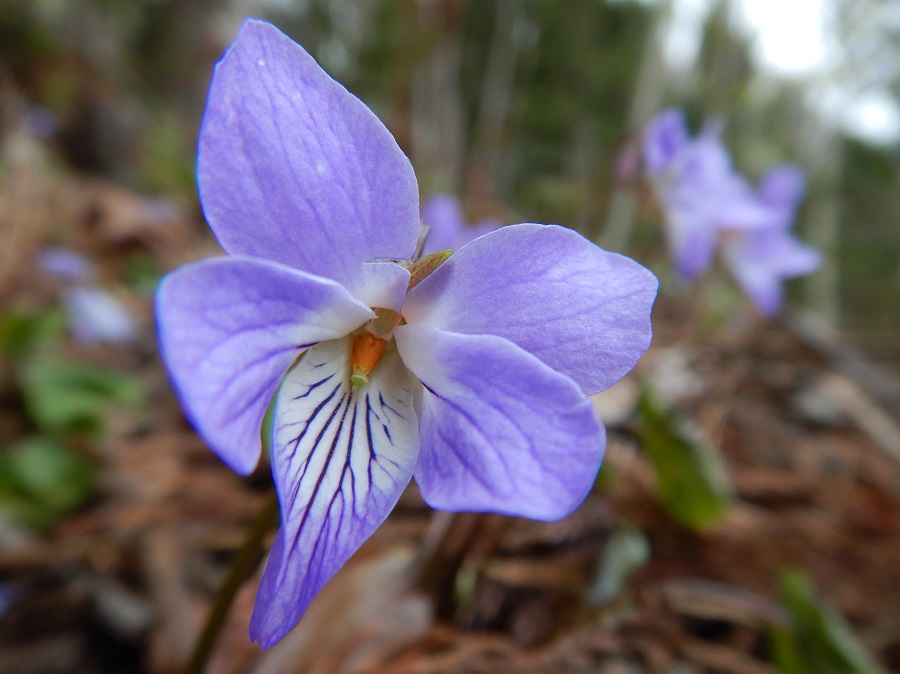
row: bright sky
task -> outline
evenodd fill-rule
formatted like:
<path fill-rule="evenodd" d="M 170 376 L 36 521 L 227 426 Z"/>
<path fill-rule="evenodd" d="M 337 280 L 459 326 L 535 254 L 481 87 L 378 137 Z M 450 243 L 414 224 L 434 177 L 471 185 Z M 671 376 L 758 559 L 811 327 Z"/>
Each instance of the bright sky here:
<path fill-rule="evenodd" d="M 826 13 L 828 0 L 737 0 L 736 18 L 750 36 L 755 57 L 761 66 L 784 76 L 807 79 L 811 86 L 811 100 L 815 106 L 850 132 L 876 143 L 900 142 L 900 105 L 887 91 L 875 89 L 861 94 L 846 82 L 825 81 L 827 72 L 835 67 L 840 56 L 836 43 L 837 37 L 829 32 Z M 711 0 L 674 0 L 671 29 L 666 37 L 664 49 L 668 59 L 675 65 L 688 66 L 696 55 L 699 32 L 703 21 L 712 4 Z"/>
<path fill-rule="evenodd" d="M 823 34 L 824 22 L 822 0 L 742 0 L 741 7 L 744 17 L 757 34 L 755 43 L 756 55 L 762 62 L 775 69 L 790 73 L 802 73 L 814 70 L 824 63 L 826 56 L 825 40 Z"/>
<path fill-rule="evenodd" d="M 824 63 L 826 56 L 823 9 L 823 0 L 737 0 L 737 17 L 745 26 L 751 37 L 756 58 L 766 66 L 785 73 L 796 74 L 813 71 Z M 666 53 L 678 62 L 691 60 L 696 49 L 699 30 L 706 15 L 713 4 L 711 0 L 674 0 L 672 28 L 667 38 Z"/>

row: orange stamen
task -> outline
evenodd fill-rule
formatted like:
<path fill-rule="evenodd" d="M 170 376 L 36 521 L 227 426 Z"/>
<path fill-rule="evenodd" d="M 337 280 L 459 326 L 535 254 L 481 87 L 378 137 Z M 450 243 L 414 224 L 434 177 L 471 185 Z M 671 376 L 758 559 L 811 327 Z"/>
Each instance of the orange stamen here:
<path fill-rule="evenodd" d="M 364 331 L 355 337 L 352 347 L 351 356 L 351 371 L 355 373 L 361 371 L 367 375 L 371 373 L 383 355 L 388 345 L 388 341 L 380 338 L 367 331 Z"/>

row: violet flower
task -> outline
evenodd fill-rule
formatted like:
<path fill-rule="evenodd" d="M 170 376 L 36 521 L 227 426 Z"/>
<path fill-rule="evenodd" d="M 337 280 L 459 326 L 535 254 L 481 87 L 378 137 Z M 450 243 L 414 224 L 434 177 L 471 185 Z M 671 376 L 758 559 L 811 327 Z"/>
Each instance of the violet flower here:
<path fill-rule="evenodd" d="M 215 452 L 238 473 L 249 474 L 261 458 L 260 425 L 274 395 L 271 461 L 283 521 L 267 563 L 251 621 L 251 636 L 268 648 L 293 628 L 319 590 L 385 519 L 414 475 L 427 503 L 439 509 L 497 512 L 550 520 L 570 514 L 590 490 L 601 460 L 606 435 L 586 396 L 605 389 L 629 371 L 650 343 L 650 308 L 658 286 L 652 274 L 628 258 L 603 251 L 570 229 L 533 224 L 507 226 L 478 238 L 448 258 L 444 253 L 413 261 L 419 223 L 418 186 L 411 165 L 386 128 L 365 105 L 329 77 L 304 50 L 268 23 L 250 20 L 216 68 L 200 133 L 198 179 L 205 216 L 229 257 L 200 261 L 170 273 L 158 288 L 157 311 L 161 351 L 190 419 Z"/>
<path fill-rule="evenodd" d="M 98 287 L 90 286 L 78 286 L 64 290 L 62 300 L 68 316 L 70 329 L 73 337 L 78 343 L 86 345 L 101 343 L 126 344 L 134 342 L 138 336 L 138 324 L 122 303 L 109 293 Z"/>
<path fill-rule="evenodd" d="M 648 124 L 644 132 L 644 165 L 658 202 L 663 210 L 669 247 L 678 275 L 684 280 L 691 280 L 708 270 L 713 260 L 722 223 L 727 222 L 731 229 L 751 229 L 768 225 L 769 214 L 745 179 L 733 169 L 729 153 L 720 141 L 720 124 L 708 124 L 695 139 L 689 137 L 683 114 L 678 110 L 670 109 L 661 113 Z"/>
<path fill-rule="evenodd" d="M 759 201 L 769 209 L 769 225 L 762 228 L 727 231 L 723 237 L 722 249 L 724 259 L 738 283 L 760 313 L 765 316 L 773 316 L 780 309 L 783 295 L 782 280 L 811 273 L 820 266 L 822 259 L 819 252 L 797 240 L 790 232 L 796 208 L 804 192 L 804 176 L 796 167 L 784 165 L 771 169 L 761 181 L 758 194 Z"/>
<path fill-rule="evenodd" d="M 38 257 L 38 265 L 42 271 L 62 281 L 81 283 L 93 283 L 96 277 L 96 270 L 93 264 L 83 256 L 69 249 L 57 247 L 48 247 L 43 249 Z"/>
<path fill-rule="evenodd" d="M 70 332 L 75 341 L 83 345 L 91 345 L 100 343 L 127 344 L 135 341 L 140 333 L 135 319 L 120 301 L 96 284 L 96 270 L 93 264 L 78 253 L 63 248 L 49 247 L 39 255 L 38 264 L 43 271 L 65 283 L 60 292 L 61 302 L 66 312 Z"/>
<path fill-rule="evenodd" d="M 450 249 L 455 250 L 478 237 L 498 229 L 503 223 L 492 219 L 486 219 L 471 225 L 467 223 L 459 200 L 454 196 L 447 194 L 439 194 L 429 199 L 421 208 L 421 216 L 423 223 L 430 228 L 427 235 L 422 253 L 426 255 Z"/>

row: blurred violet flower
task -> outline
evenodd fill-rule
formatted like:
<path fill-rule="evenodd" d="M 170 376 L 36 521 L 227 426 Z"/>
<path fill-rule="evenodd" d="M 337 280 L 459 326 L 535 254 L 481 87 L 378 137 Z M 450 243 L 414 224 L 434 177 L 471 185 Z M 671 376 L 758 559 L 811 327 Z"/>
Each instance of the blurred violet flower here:
<path fill-rule="evenodd" d="M 421 216 L 423 223 L 430 228 L 422 252 L 425 255 L 446 250 L 456 250 L 472 240 L 497 229 L 503 224 L 499 221 L 491 219 L 485 219 L 471 226 L 466 222 L 459 199 L 449 194 L 439 194 L 429 199 L 421 208 Z"/>
<path fill-rule="evenodd" d="M 68 316 L 70 329 L 75 340 L 84 345 L 100 343 L 125 344 L 132 343 L 138 336 L 138 327 L 136 321 L 120 301 L 107 292 L 95 286 L 78 286 L 68 288 L 63 291 L 62 300 Z"/>
<path fill-rule="evenodd" d="M 751 229 L 768 225 L 770 215 L 745 179 L 733 169 L 730 157 L 720 138 L 721 126 L 709 123 L 696 138 L 689 138 L 682 111 L 669 109 L 656 116 L 645 128 L 643 149 L 645 169 L 664 215 L 668 242 L 677 272 L 682 279 L 691 280 L 708 270 L 714 257 L 721 227 L 726 222 L 730 229 Z"/>
<path fill-rule="evenodd" d="M 683 279 L 690 280 L 709 268 L 718 245 L 722 245 L 722 255 L 738 283 L 762 315 L 771 316 L 779 310 L 782 299 L 782 280 L 813 272 L 822 263 L 820 254 L 791 235 L 790 230 L 797 206 L 804 192 L 804 176 L 798 168 L 785 165 L 771 170 L 763 179 L 758 190 L 754 190 L 747 180 L 732 168 L 730 156 L 719 139 L 720 127 L 708 125 L 696 138 L 689 138 L 682 113 L 676 110 L 666 110 L 651 121 L 644 133 L 644 165 L 665 216 L 668 236 L 677 271 Z"/>
<path fill-rule="evenodd" d="M 759 201 L 770 209 L 770 223 L 768 227 L 743 230 L 739 229 L 724 232 L 722 244 L 723 257 L 742 289 L 762 315 L 771 316 L 779 311 L 782 301 L 782 283 L 784 279 L 800 276 L 813 272 L 821 265 L 822 260 L 819 252 L 797 240 L 790 232 L 796 208 L 803 194 L 805 188 L 803 173 L 795 167 L 784 165 L 770 170 L 762 180 L 758 192 Z"/>
<path fill-rule="evenodd" d="M 439 509 L 500 512 L 546 520 L 561 518 L 576 508 L 591 488 L 602 457 L 606 434 L 587 396 L 607 388 L 631 369 L 650 342 L 650 309 L 658 287 L 654 275 L 630 259 L 601 250 L 571 230 L 551 225 L 510 225 L 476 239 L 450 256 L 442 252 L 412 261 L 419 233 L 418 187 L 412 167 L 389 132 L 366 106 L 329 77 L 302 48 L 268 23 L 250 19 L 216 67 L 199 139 L 198 180 L 205 216 L 229 257 L 200 261 L 170 273 L 160 285 L 156 302 L 161 350 L 187 414 L 214 451 L 237 472 L 247 475 L 259 462 L 261 422 L 274 396 L 271 463 L 281 509 L 281 526 L 266 566 L 251 621 L 251 636 L 267 648 L 283 637 L 298 621 L 320 589 L 385 519 L 414 475 L 426 502 Z"/>
<path fill-rule="evenodd" d="M 44 250 L 39 257 L 38 264 L 42 270 L 65 283 L 61 293 L 61 301 L 67 315 L 70 330 L 74 339 L 81 344 L 113 343 L 124 344 L 132 342 L 138 337 L 138 324 L 120 301 L 107 292 L 95 285 L 96 271 L 91 262 L 77 253 L 66 249 L 52 247 Z"/>
<path fill-rule="evenodd" d="M 65 248 L 53 247 L 48 247 L 41 252 L 38 259 L 38 264 L 43 271 L 61 280 L 77 282 L 92 282 L 97 274 L 93 264 L 81 255 Z"/>

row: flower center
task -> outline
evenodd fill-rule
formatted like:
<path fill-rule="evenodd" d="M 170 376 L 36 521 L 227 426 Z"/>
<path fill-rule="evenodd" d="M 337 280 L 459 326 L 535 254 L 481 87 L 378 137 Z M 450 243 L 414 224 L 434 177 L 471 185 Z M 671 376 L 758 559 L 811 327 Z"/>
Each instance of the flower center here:
<path fill-rule="evenodd" d="M 356 390 L 368 383 L 368 378 L 392 342 L 394 329 L 404 321 L 396 311 L 383 308 L 372 308 L 377 317 L 368 322 L 355 337 L 351 349 L 351 386 Z M 451 250 L 440 251 L 409 263 L 410 279 L 407 290 L 411 289 L 436 269 L 452 254 Z"/>
<path fill-rule="evenodd" d="M 354 390 L 368 383 L 368 377 L 378 363 L 390 344 L 394 328 L 401 323 L 402 319 L 398 313 L 390 309 L 374 308 L 376 317 L 368 322 L 355 337 L 351 349 L 351 383 Z"/>

